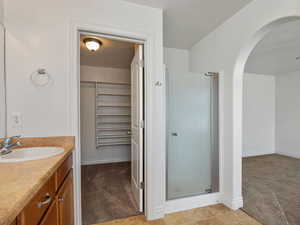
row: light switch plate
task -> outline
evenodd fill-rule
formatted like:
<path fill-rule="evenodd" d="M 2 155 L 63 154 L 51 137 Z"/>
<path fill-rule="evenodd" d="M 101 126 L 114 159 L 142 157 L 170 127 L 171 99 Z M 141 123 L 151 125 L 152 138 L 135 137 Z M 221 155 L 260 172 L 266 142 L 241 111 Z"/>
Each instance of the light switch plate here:
<path fill-rule="evenodd" d="M 22 117 L 21 113 L 17 112 L 14 113 L 13 112 L 11 117 L 12 121 L 12 127 L 15 128 L 20 128 L 18 129 L 22 128 L 23 124 Z"/>

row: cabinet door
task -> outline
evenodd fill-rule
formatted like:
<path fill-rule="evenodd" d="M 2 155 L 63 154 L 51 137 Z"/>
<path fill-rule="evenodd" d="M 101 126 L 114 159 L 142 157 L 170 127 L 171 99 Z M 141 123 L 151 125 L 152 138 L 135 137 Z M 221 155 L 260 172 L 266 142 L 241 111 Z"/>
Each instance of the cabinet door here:
<path fill-rule="evenodd" d="M 71 170 L 64 182 L 58 193 L 57 197 L 58 205 L 59 225 L 74 225 L 74 212 L 73 193 L 73 171 Z"/>
<path fill-rule="evenodd" d="M 55 200 L 50 207 L 46 214 L 43 218 L 40 224 L 41 225 L 59 225 L 58 216 L 58 207 L 57 200 Z"/>
<path fill-rule="evenodd" d="M 51 205 L 55 198 L 55 180 L 53 175 L 42 187 L 25 207 L 21 213 L 20 218 L 20 225 L 36 225 L 39 223 L 43 216 Z"/>
<path fill-rule="evenodd" d="M 68 174 L 71 169 L 72 169 L 73 160 L 72 153 L 62 164 L 57 170 L 56 172 L 55 179 L 55 191 L 57 191 L 62 184 L 65 178 Z"/>

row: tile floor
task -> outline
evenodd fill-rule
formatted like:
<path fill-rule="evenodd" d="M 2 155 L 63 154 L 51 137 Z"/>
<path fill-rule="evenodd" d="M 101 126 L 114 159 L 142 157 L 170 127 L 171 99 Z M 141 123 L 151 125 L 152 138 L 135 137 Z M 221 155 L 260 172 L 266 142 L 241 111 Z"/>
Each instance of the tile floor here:
<path fill-rule="evenodd" d="M 236 211 L 231 210 L 222 204 L 212 206 L 204 207 L 190 210 L 179 212 L 166 215 L 164 219 L 157 220 L 151 221 L 146 221 L 145 216 L 138 216 L 97 224 L 98 225 L 262 225 L 252 218 L 240 210 Z"/>

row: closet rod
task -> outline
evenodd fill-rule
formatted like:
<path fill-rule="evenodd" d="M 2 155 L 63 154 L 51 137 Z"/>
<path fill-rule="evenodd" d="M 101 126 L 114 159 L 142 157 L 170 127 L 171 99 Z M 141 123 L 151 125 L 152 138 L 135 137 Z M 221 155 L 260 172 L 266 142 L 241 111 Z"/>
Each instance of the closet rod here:
<path fill-rule="evenodd" d="M 106 124 L 131 124 L 131 121 L 115 121 L 111 122 L 107 121 L 109 122 L 105 121 L 99 121 L 101 122 L 97 122 L 96 121 L 97 125 Z"/>
<path fill-rule="evenodd" d="M 97 117 L 102 116 L 131 116 L 131 114 L 96 114 Z"/>
<path fill-rule="evenodd" d="M 121 93 L 117 94 L 111 93 L 98 93 L 97 96 L 122 96 L 129 97 L 132 95 L 130 94 L 125 94 Z"/>
<path fill-rule="evenodd" d="M 111 105 L 108 104 L 104 105 L 99 105 L 95 106 L 98 108 L 103 107 L 118 107 L 129 108 L 132 106 L 128 105 Z"/>
<path fill-rule="evenodd" d="M 110 84 L 115 85 L 113 84 L 118 85 L 131 85 L 131 83 L 119 82 L 106 82 L 92 81 L 80 81 L 80 83 L 94 83 L 98 84 L 96 83 L 103 84 Z"/>
<path fill-rule="evenodd" d="M 95 137 L 98 139 L 106 139 L 121 138 L 131 138 L 131 136 L 129 135 L 103 135 Z"/>
<path fill-rule="evenodd" d="M 129 131 L 132 129 L 130 128 L 96 128 L 96 131 Z"/>
<path fill-rule="evenodd" d="M 131 145 L 131 143 L 129 142 L 118 142 L 120 143 L 117 142 L 115 143 L 106 143 L 98 144 L 97 147 L 105 146 L 109 146 L 122 145 Z"/>

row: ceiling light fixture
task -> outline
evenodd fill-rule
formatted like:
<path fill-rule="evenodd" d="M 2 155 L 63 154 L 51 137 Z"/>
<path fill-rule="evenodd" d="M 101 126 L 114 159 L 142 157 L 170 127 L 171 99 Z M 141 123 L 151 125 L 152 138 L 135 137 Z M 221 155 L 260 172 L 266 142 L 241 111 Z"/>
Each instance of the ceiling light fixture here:
<path fill-rule="evenodd" d="M 102 42 L 94 38 L 85 38 L 83 41 L 85 45 L 89 51 L 94 52 L 98 50 L 102 45 Z"/>

